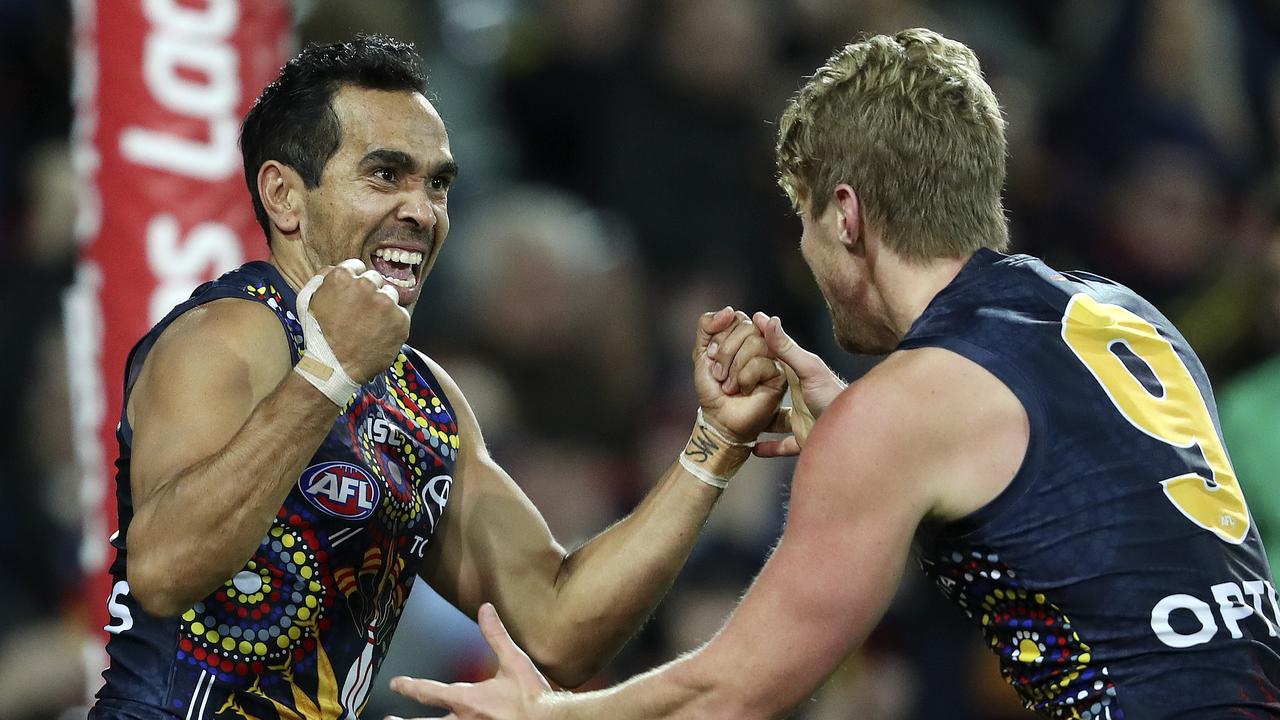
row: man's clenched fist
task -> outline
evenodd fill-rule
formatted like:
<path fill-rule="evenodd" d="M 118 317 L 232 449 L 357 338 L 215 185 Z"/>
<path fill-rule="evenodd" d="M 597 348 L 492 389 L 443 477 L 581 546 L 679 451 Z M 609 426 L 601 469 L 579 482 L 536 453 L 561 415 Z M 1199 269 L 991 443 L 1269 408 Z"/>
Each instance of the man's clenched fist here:
<path fill-rule="evenodd" d="M 397 294 L 376 270 L 367 269 L 359 259 L 349 259 L 321 272 L 322 281 L 311 296 L 308 309 L 342 370 L 355 382 L 363 385 L 391 366 L 408 336 L 410 317 L 408 311 L 398 304 Z"/>

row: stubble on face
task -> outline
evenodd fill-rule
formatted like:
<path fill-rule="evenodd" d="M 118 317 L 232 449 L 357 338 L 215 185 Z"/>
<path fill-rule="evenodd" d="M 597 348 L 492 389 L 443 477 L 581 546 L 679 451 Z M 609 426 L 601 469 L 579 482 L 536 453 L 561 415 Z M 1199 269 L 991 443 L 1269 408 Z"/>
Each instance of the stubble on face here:
<path fill-rule="evenodd" d="M 303 247 L 310 261 L 318 267 L 333 265 L 352 256 L 366 261 L 374 249 L 381 245 L 398 242 L 403 245 L 418 246 L 436 249 L 436 227 L 413 228 L 403 225 L 390 226 L 380 225 L 372 228 L 365 232 L 358 248 L 349 237 L 339 232 L 343 225 L 334 217 L 328 215 L 326 203 L 318 202 L 313 205 L 309 211 L 316 219 L 308 241 Z M 358 229 L 352 227 L 352 232 L 359 234 Z"/>
<path fill-rule="evenodd" d="M 883 300 L 871 285 L 866 266 L 832 235 L 821 219 L 807 217 L 807 203 L 801 203 L 800 212 L 804 228 L 801 246 L 801 254 L 809 268 L 828 308 L 836 341 L 845 351 L 856 354 L 886 354 L 895 349 L 899 341 L 885 319 Z"/>
<path fill-rule="evenodd" d="M 850 303 L 846 305 L 834 305 L 828 299 L 828 307 L 832 317 L 833 333 L 838 344 L 846 351 L 855 354 L 883 355 L 892 352 L 901 340 L 882 322 L 878 321 L 876 314 L 858 303 Z"/>

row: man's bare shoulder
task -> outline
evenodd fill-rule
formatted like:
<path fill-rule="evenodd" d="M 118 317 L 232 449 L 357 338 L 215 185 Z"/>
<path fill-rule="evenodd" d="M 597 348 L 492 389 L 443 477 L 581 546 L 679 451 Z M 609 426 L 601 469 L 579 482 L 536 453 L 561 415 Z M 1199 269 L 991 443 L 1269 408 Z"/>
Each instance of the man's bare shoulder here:
<path fill-rule="evenodd" d="M 1029 423 L 1025 408 L 1009 388 L 987 370 L 961 355 L 939 348 L 924 348 L 895 352 L 841 394 L 822 418 L 843 438 L 849 438 L 847 452 L 891 472 L 903 482 L 914 483 L 930 514 L 945 520 L 961 517 L 981 508 L 1007 486 L 1021 466 L 1029 438 Z"/>
<path fill-rule="evenodd" d="M 174 320 L 161 334 L 148 354 L 130 399 L 130 411 L 135 408 L 135 397 L 148 398 L 158 390 L 164 393 L 176 385 L 206 385 L 204 381 L 225 386 L 205 388 L 210 391 L 240 392 L 260 398 L 274 387 L 291 367 L 291 355 L 284 329 L 274 312 L 261 303 L 233 298 L 224 298 L 191 309 Z"/>
<path fill-rule="evenodd" d="M 191 309 L 177 317 L 161 335 L 157 343 L 158 348 L 162 343 L 185 339 L 197 339 L 201 336 L 208 335 L 242 336 L 249 339 L 260 338 L 272 332 L 281 333 L 282 327 L 276 313 L 263 303 L 246 298 L 242 299 L 233 297 L 214 300 Z"/>
<path fill-rule="evenodd" d="M 199 364 L 235 358 L 248 361 L 264 370 L 286 371 L 290 365 L 290 352 L 284 329 L 275 313 L 265 305 L 249 300 L 225 298 L 194 308 L 177 318 L 159 337 L 152 351 L 152 357 L 170 358 L 174 356 Z"/>

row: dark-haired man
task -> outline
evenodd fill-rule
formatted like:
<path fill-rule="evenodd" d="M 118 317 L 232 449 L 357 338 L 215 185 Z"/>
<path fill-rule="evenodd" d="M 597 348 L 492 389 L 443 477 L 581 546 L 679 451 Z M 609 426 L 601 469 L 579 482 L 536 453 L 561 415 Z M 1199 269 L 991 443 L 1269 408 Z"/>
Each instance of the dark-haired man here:
<path fill-rule="evenodd" d="M 359 715 L 416 574 L 463 611 L 473 615 L 484 600 L 501 605 L 517 635 L 552 678 L 568 686 L 587 680 L 636 628 L 675 576 L 721 489 L 750 452 L 744 444 L 772 418 L 783 382 L 770 359 L 757 358 L 769 382 L 754 393 L 725 395 L 706 361 L 707 339 L 736 320 L 728 310 L 701 318 L 694 354 L 695 385 L 702 408 L 690 444 L 633 513 L 571 554 L 560 548 L 532 504 L 486 453 L 477 422 L 458 387 L 440 367 L 405 344 L 411 309 L 448 233 L 447 198 L 456 170 L 443 121 L 426 97 L 411 47 L 387 39 L 362 37 L 350 43 L 309 48 L 289 62 L 249 112 L 242 133 L 246 178 L 272 254 L 199 288 L 141 340 L 129 359 L 117 486 L 119 520 L 110 661 L 92 718 L 353 718 Z"/>
<path fill-rule="evenodd" d="M 889 353 L 883 363 L 846 389 L 819 358 L 790 342 L 776 317 L 752 318 L 774 354 L 794 370 L 809 410 L 820 416 L 811 432 L 757 446 L 762 455 L 800 451 L 784 534 L 771 558 L 721 631 L 700 649 L 621 685 L 586 694 L 553 693 L 507 634 L 490 606 L 481 610 L 481 626 L 500 659 L 498 675 L 485 683 L 451 686 L 397 678 L 392 687 L 429 704 L 447 706 L 458 720 L 778 718 L 803 701 L 868 636 L 896 591 L 913 544 L 924 570 L 981 631 L 1025 705 L 1043 717 L 1085 720 L 1203 720 L 1280 718 L 1280 608 L 1265 554 L 1219 433 L 1209 383 L 1188 343 L 1156 309 L 1126 288 L 1088 273 L 1058 273 L 1032 257 L 1003 255 L 1008 236 L 1001 205 L 1006 145 L 998 103 L 967 46 L 919 28 L 842 47 L 801 89 L 779 122 L 778 161 L 781 177 L 802 221 L 801 251 L 830 307 L 837 339 L 850 352 Z M 714 341 L 720 378 L 750 385 L 759 363 L 739 368 L 734 356 L 753 329 L 739 325 Z"/>

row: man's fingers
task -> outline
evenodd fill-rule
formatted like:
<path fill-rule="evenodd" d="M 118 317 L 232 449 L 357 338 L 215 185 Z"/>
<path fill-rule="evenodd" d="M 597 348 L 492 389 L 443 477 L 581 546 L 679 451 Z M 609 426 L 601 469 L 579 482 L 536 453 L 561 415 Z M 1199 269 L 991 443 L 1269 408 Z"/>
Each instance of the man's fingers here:
<path fill-rule="evenodd" d="M 368 280 L 377 290 L 383 288 L 386 284 L 384 276 L 376 270 L 372 269 L 369 269 L 357 275 L 358 279 Z"/>
<path fill-rule="evenodd" d="M 755 455 L 762 458 L 795 456 L 800 454 L 801 448 L 795 437 L 790 436 L 779 440 L 760 440 L 752 450 Z"/>
<path fill-rule="evenodd" d="M 807 424 L 802 431 L 805 437 L 814 422 L 814 417 L 808 406 L 803 394 L 802 384 L 795 370 L 788 364 L 784 364 L 783 369 L 786 376 L 794 409 L 793 413 L 798 414 L 800 420 Z M 793 429 L 797 424 L 797 419 L 793 417 L 792 421 Z"/>
<path fill-rule="evenodd" d="M 800 379 L 790 365 L 783 364 L 787 378 L 793 407 L 790 420 L 792 433 L 798 444 L 802 446 L 808 437 L 816 421 L 814 414 L 810 409 L 804 395 Z"/>
<path fill-rule="evenodd" d="M 515 644 L 491 603 L 484 603 L 478 613 L 478 621 L 480 629 L 488 644 L 498 658 L 500 667 L 510 670 L 515 670 L 532 664 L 525 652 Z"/>
<path fill-rule="evenodd" d="M 385 295 L 394 302 L 406 319 L 410 321 L 411 317 L 408 309 L 399 304 L 399 294 L 396 288 L 388 283 L 379 288 L 377 292 Z"/>
<path fill-rule="evenodd" d="M 749 329 L 750 334 L 741 345 L 732 360 L 727 377 L 722 386 L 726 393 L 738 392 L 746 394 L 751 390 L 742 386 L 742 370 L 753 362 L 761 360 L 767 361 L 767 368 L 772 369 L 764 378 L 774 377 L 780 372 L 779 367 L 780 363 L 771 357 L 766 344 L 749 320 L 743 326 Z"/>
<path fill-rule="evenodd" d="M 736 392 L 736 383 L 733 377 L 733 366 L 746 342 L 760 335 L 750 319 L 745 313 L 737 312 L 733 314 L 734 322 L 712 340 L 714 351 L 709 350 L 709 357 L 713 362 L 713 376 L 721 382 L 726 393 Z"/>
<path fill-rule="evenodd" d="M 739 370 L 735 373 L 739 390 L 743 394 L 750 394 L 757 386 L 782 374 L 778 362 L 766 356 L 755 356 L 746 361 Z"/>
<path fill-rule="evenodd" d="M 354 276 L 358 276 L 366 271 L 366 266 L 359 258 L 349 258 L 338 263 L 336 267 L 344 269 L 348 271 Z"/>
<path fill-rule="evenodd" d="M 753 322 L 769 343 L 771 350 L 781 357 L 782 351 L 790 349 L 794 344 L 782 329 L 780 319 L 775 322 L 775 316 L 770 316 L 757 310 L 752 317 Z"/>
<path fill-rule="evenodd" d="M 761 333 L 774 356 L 793 368 L 804 378 L 826 370 L 826 366 L 818 356 L 797 345 L 783 329 L 780 318 L 776 316 L 769 316 L 762 312 L 758 312 L 753 315 L 752 320 Z"/>
<path fill-rule="evenodd" d="M 734 316 L 734 312 L 732 307 L 727 306 L 717 311 L 704 313 L 699 317 L 693 355 L 695 363 L 707 349 L 712 337 L 729 327 Z"/>
<path fill-rule="evenodd" d="M 390 688 L 396 693 L 425 705 L 440 707 L 451 709 L 456 701 L 455 696 L 456 690 L 450 685 L 427 679 L 416 679 L 405 676 L 397 676 L 390 681 Z"/>

